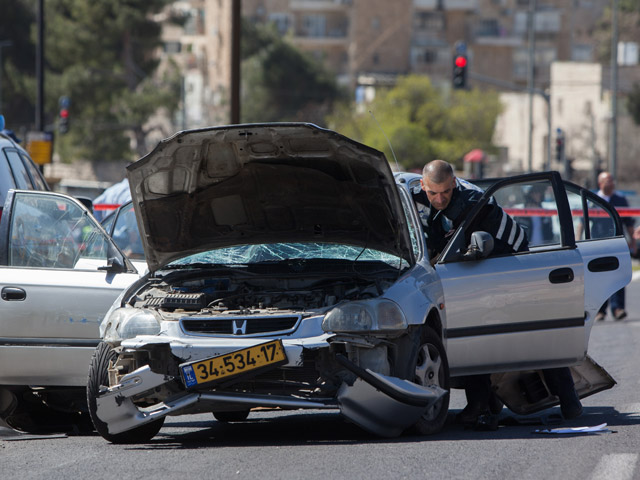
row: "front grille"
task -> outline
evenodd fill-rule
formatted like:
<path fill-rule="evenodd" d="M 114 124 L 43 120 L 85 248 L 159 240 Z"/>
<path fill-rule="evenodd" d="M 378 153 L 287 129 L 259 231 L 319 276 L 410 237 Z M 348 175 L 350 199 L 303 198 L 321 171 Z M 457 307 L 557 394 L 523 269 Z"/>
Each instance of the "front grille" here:
<path fill-rule="evenodd" d="M 190 334 L 213 335 L 254 335 L 270 333 L 285 333 L 294 331 L 301 317 L 297 315 L 295 316 L 265 316 L 210 318 L 189 318 L 181 319 L 180 323 L 184 332 Z"/>

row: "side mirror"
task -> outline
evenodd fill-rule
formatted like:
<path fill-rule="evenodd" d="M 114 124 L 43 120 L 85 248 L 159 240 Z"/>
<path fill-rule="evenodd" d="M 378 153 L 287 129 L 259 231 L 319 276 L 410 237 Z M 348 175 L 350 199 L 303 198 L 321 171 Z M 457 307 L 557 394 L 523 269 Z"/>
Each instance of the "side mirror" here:
<path fill-rule="evenodd" d="M 494 239 L 489 233 L 482 231 L 478 231 L 472 233 L 469 245 L 466 252 L 463 256 L 463 260 L 476 260 L 488 257 L 494 249 Z"/>
<path fill-rule="evenodd" d="M 90 198 L 86 197 L 78 196 L 74 197 L 83 204 L 89 211 L 93 213 L 93 202 Z"/>
<path fill-rule="evenodd" d="M 119 273 L 123 273 L 127 272 L 127 269 L 122 261 L 121 257 L 109 257 L 107 266 L 98 267 L 98 270 L 104 270 L 110 273 L 116 274 Z"/>

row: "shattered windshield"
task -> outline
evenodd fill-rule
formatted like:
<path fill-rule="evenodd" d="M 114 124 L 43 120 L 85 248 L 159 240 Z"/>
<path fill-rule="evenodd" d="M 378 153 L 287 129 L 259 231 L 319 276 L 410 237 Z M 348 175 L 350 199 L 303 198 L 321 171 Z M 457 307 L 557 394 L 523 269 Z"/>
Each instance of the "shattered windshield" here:
<path fill-rule="evenodd" d="M 228 265 L 243 265 L 270 262 L 275 262 L 295 260 L 330 259 L 356 262 L 364 262 L 377 261 L 386 263 L 396 268 L 406 268 L 409 264 L 399 257 L 373 249 L 361 248 L 349 245 L 322 243 L 274 243 L 271 244 L 246 245 L 217 249 L 199 253 L 171 262 L 169 268 L 199 264 Z"/>

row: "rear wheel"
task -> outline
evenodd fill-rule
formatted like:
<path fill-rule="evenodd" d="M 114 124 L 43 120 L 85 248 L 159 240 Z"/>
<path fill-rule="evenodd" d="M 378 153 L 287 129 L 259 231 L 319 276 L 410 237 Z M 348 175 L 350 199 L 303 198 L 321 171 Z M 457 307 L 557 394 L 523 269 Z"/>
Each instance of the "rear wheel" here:
<path fill-rule="evenodd" d="M 87 399 L 89 412 L 94 426 L 99 434 L 104 438 L 112 443 L 120 444 L 137 443 L 142 443 L 146 442 L 152 438 L 159 432 L 163 425 L 164 421 L 164 417 L 130 430 L 116 434 L 110 434 L 108 430 L 108 425 L 97 416 L 97 397 L 101 386 L 109 386 L 108 373 L 109 362 L 117 360 L 117 354 L 107 343 L 101 342 L 97 347 L 92 357 L 89 371 L 87 389 Z"/>
<path fill-rule="evenodd" d="M 61 387 L 9 387 L 0 389 L 0 419 L 4 420 L 13 429 L 29 433 L 52 433 L 56 432 L 75 433 L 91 432 L 93 428 L 86 407 L 84 389 Z"/>
<path fill-rule="evenodd" d="M 216 420 L 220 422 L 238 422 L 246 420 L 248 417 L 250 412 L 249 408 L 245 410 L 234 411 L 218 412 L 214 412 L 213 415 Z"/>
<path fill-rule="evenodd" d="M 441 430 L 445 423 L 447 417 L 450 397 L 449 392 L 449 367 L 445 349 L 440 338 L 432 328 L 424 326 L 421 336 L 420 345 L 414 357 L 414 373 L 413 382 L 423 386 L 436 385 L 446 390 L 446 394 L 427 410 L 413 427 L 414 432 L 424 435 L 436 433 Z"/>

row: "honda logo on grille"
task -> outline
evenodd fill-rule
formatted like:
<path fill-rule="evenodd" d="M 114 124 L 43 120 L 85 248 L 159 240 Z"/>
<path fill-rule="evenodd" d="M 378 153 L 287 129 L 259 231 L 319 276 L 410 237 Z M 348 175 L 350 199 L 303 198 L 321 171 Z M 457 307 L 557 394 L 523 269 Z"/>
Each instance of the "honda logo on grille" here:
<path fill-rule="evenodd" d="M 244 320 L 233 320 L 232 323 L 232 333 L 235 335 L 242 335 L 246 333 L 247 319 L 242 319 Z"/>

